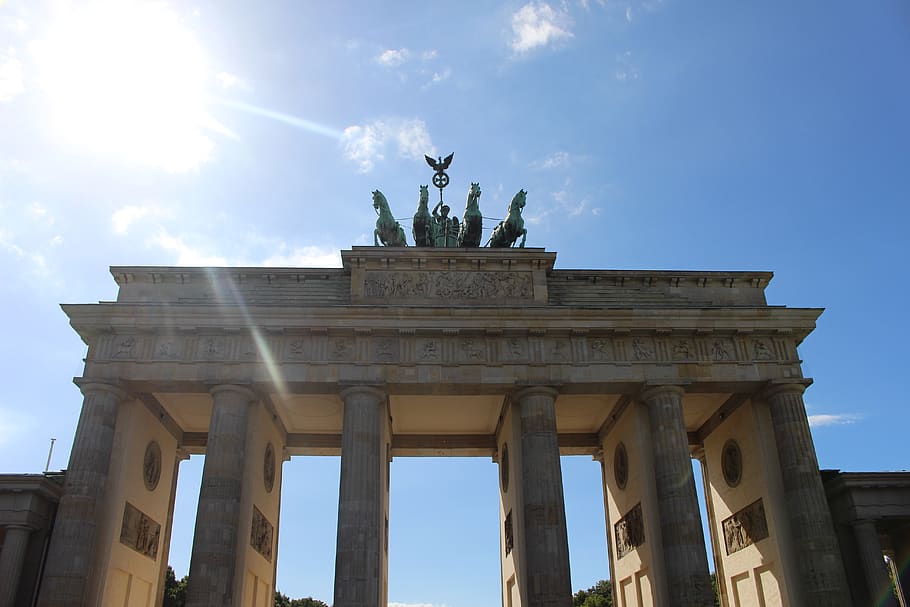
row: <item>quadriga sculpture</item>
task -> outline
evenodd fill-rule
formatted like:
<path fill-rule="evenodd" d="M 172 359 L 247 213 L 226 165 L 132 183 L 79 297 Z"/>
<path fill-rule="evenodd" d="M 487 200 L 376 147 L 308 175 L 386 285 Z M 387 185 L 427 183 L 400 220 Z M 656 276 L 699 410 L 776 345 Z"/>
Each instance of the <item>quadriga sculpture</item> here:
<path fill-rule="evenodd" d="M 379 246 L 380 240 L 384 246 L 399 247 L 405 247 L 407 244 L 404 230 L 394 218 L 390 210 L 389 205 L 385 197 L 380 190 L 373 191 L 373 206 L 378 215 L 374 232 L 374 246 Z"/>
<path fill-rule="evenodd" d="M 465 210 L 458 238 L 458 246 L 463 247 L 479 247 L 482 235 L 482 224 L 483 218 L 478 204 L 481 193 L 480 184 L 472 182 L 468 193 Z"/>
<path fill-rule="evenodd" d="M 413 218 L 412 234 L 413 234 L 415 245 L 419 247 L 426 247 L 433 246 L 433 241 L 432 237 L 433 233 L 432 224 L 433 220 L 428 209 L 428 185 L 420 185 L 418 204 L 417 210 Z"/>
<path fill-rule="evenodd" d="M 494 229 L 489 241 L 490 248 L 507 248 L 513 246 L 518 237 L 522 237 L 518 248 L 524 248 L 527 231 L 524 227 L 524 222 L 521 214 L 526 202 L 526 196 L 527 192 L 521 189 L 513 198 L 509 206 L 508 213 L 505 219 L 498 224 Z"/>

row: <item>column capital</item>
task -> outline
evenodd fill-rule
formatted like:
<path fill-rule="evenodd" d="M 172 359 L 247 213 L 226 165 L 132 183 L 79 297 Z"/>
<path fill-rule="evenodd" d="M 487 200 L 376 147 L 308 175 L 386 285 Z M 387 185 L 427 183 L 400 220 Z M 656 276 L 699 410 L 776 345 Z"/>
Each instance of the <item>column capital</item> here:
<path fill-rule="evenodd" d="M 254 392 L 247 387 L 235 384 L 219 384 L 211 387 L 209 390 L 210 395 L 215 396 L 220 393 L 233 392 L 241 395 L 251 402 L 258 400 L 258 398 Z"/>
<path fill-rule="evenodd" d="M 14 524 L 3 525 L 2 528 L 8 531 L 13 530 L 17 530 L 26 531 L 30 533 L 36 530 L 38 528 L 34 525 L 23 523 L 18 523 Z"/>
<path fill-rule="evenodd" d="M 537 395 L 539 394 L 549 396 L 555 400 L 559 396 L 559 392 L 555 387 L 543 385 L 535 385 L 533 386 L 523 386 L 518 388 L 512 395 L 513 399 L 519 401 L 528 396 Z"/>
<path fill-rule="evenodd" d="M 664 394 L 670 394 L 677 395 L 681 400 L 685 393 L 684 383 L 653 383 L 647 382 L 637 396 L 641 400 L 647 402 L 659 395 Z"/>
<path fill-rule="evenodd" d="M 365 394 L 373 396 L 379 400 L 385 400 L 387 397 L 387 393 L 380 385 L 362 384 L 340 384 L 339 396 L 343 399 L 346 399 L 350 396 L 357 394 Z"/>
<path fill-rule="evenodd" d="M 120 382 L 116 380 L 99 379 L 93 378 L 78 377 L 73 379 L 74 383 L 78 386 L 84 397 L 92 393 L 108 393 L 113 395 L 118 402 L 123 402 L 130 396 Z"/>
<path fill-rule="evenodd" d="M 761 393 L 764 398 L 769 399 L 783 393 L 794 392 L 802 395 L 805 391 L 814 381 L 810 378 L 803 378 L 797 379 L 789 379 L 771 380 L 764 388 Z"/>

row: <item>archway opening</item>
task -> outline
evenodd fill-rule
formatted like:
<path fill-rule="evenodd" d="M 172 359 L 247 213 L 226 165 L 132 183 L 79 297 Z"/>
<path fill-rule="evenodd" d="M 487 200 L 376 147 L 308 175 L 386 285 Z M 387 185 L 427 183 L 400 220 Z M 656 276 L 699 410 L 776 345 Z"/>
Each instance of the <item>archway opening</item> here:
<path fill-rule="evenodd" d="M 467 607 L 501 604 L 498 466 L 487 457 L 444 457 L 440 458 L 396 457 L 391 466 L 391 483 L 389 529 L 389 605 L 445 605 L 449 607 Z"/>

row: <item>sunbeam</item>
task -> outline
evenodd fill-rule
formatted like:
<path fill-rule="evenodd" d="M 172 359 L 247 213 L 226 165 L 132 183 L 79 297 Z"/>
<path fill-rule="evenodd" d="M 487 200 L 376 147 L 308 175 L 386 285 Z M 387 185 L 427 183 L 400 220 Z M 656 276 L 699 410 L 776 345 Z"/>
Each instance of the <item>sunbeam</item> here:
<path fill-rule="evenodd" d="M 261 116 L 296 127 L 303 130 L 339 140 L 342 136 L 342 132 L 327 126 L 308 120 L 291 115 L 244 103 L 225 99 L 215 99 L 215 102 L 228 107 L 256 115 Z"/>

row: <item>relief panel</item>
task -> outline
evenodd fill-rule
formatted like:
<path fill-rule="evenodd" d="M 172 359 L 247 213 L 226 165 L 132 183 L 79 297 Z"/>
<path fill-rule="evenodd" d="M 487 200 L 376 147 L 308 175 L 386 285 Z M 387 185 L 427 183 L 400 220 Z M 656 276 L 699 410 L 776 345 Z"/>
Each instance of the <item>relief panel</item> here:
<path fill-rule="evenodd" d="M 274 527 L 266 518 L 256 506 L 254 506 L 251 526 L 250 545 L 268 561 L 271 562 L 272 558 L 272 551 L 274 532 Z"/>
<path fill-rule="evenodd" d="M 161 528 L 160 524 L 128 502 L 125 503 L 120 538 L 120 542 L 141 554 L 155 560 L 157 559 L 158 547 Z"/>
<path fill-rule="evenodd" d="M 641 505 L 639 502 L 614 525 L 617 558 L 620 559 L 627 555 L 645 542 L 645 537 Z"/>
<path fill-rule="evenodd" d="M 727 555 L 731 555 L 761 540 L 770 537 L 762 500 L 760 499 L 727 518 L 722 523 L 726 551 Z"/>
<path fill-rule="evenodd" d="M 533 297 L 531 272 L 448 271 L 371 271 L 364 277 L 363 292 L 365 298 L 376 299 L 482 300 L 488 301 L 529 300 Z"/>

